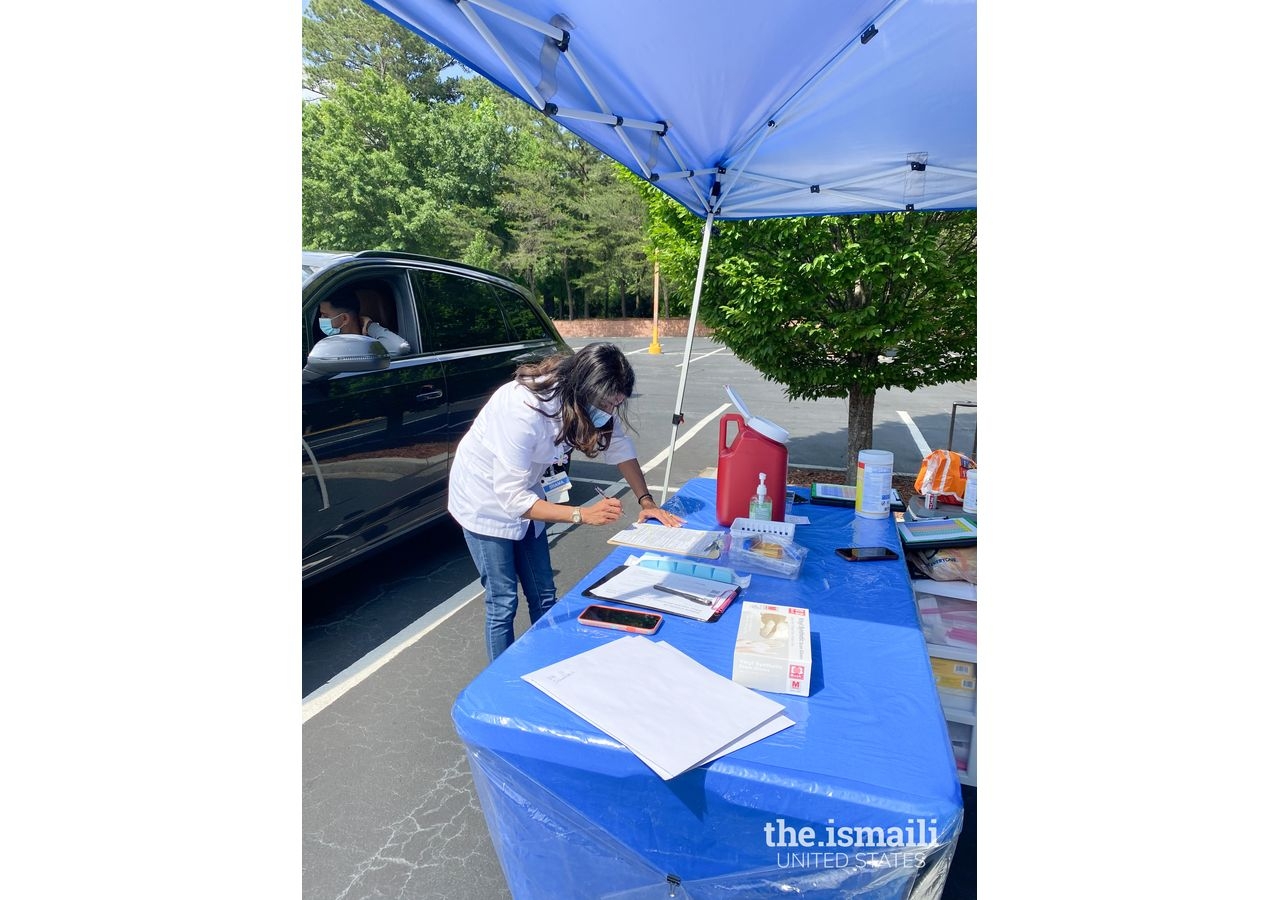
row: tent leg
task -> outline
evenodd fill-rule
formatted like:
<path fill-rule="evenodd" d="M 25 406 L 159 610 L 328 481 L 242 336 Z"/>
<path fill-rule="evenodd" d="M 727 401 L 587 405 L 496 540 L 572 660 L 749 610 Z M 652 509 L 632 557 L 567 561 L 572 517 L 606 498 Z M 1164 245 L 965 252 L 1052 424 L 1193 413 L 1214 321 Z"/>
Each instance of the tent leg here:
<path fill-rule="evenodd" d="M 672 428 L 662 488 L 662 503 L 666 502 L 670 481 L 670 476 L 679 424 L 681 419 L 684 394 L 690 363 L 691 352 L 708 256 L 714 213 L 708 212 L 704 225 L 699 263 L 683 358 L 683 363 L 672 420 Z"/>

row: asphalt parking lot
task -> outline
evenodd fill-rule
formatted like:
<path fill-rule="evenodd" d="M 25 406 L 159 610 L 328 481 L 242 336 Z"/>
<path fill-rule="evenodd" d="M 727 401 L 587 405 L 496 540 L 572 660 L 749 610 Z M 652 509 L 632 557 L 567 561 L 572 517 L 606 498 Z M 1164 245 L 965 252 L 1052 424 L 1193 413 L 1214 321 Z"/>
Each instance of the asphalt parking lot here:
<path fill-rule="evenodd" d="M 485 900 L 510 896 L 475 795 L 465 754 L 451 723 L 453 700 L 487 663 L 482 639 L 483 604 L 474 568 L 455 524 L 445 520 L 378 556 L 304 591 L 303 652 L 303 894 L 304 898 L 397 897 Z M 743 396 L 752 412 L 790 429 L 789 459 L 794 465 L 844 466 L 847 413 L 843 400 L 788 402 L 780 386 L 769 384 L 717 344 L 698 339 L 683 409 L 686 421 L 672 465 L 671 488 L 715 465 L 719 415 L 728 401 L 722 385 L 730 382 Z M 876 399 L 875 446 L 895 452 L 895 471 L 915 471 L 921 455 L 917 434 L 931 447 L 945 445 L 953 402 L 976 400 L 975 383 L 911 392 L 891 391 Z M 648 340 L 618 340 L 637 369 L 637 390 L 632 406 L 639 459 L 656 494 L 662 483 L 682 347 L 665 341 L 663 355 L 647 354 Z M 561 589 L 576 582 L 608 552 L 609 529 L 556 527 L 551 557 Z M 574 462 L 574 502 L 587 503 L 601 487 L 619 480 L 613 466 Z M 972 897 L 972 865 L 963 859 L 972 829 L 965 828 L 946 897 Z M 971 410 L 957 419 L 956 448 L 968 451 L 974 417 Z M 972 820 L 973 792 L 966 789 L 966 818 Z"/>

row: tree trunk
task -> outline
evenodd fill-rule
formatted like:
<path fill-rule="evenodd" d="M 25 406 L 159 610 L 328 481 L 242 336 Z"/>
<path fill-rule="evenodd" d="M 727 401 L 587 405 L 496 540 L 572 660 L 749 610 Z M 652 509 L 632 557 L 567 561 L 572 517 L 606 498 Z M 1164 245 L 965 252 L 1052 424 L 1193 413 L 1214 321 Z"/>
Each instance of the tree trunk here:
<path fill-rule="evenodd" d="M 573 321 L 574 315 L 574 300 L 571 280 L 569 274 L 568 260 L 565 256 L 562 260 L 562 270 L 566 291 L 568 314 L 568 319 Z"/>
<path fill-rule="evenodd" d="M 867 393 L 858 390 L 850 393 L 848 400 L 848 426 L 846 484 L 856 485 L 857 459 L 860 450 L 872 448 L 872 433 L 875 391 Z"/>

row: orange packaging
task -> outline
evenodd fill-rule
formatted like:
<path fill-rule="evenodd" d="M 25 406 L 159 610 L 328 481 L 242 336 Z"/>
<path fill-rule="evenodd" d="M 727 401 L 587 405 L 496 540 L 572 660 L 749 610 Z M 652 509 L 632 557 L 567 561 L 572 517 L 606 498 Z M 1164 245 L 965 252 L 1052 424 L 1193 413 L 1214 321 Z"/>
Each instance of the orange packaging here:
<path fill-rule="evenodd" d="M 916 492 L 922 494 L 934 493 L 942 502 L 957 505 L 962 504 L 966 486 L 967 472 L 977 466 L 972 459 L 953 451 L 934 450 L 922 460 L 921 467 L 914 485 Z"/>

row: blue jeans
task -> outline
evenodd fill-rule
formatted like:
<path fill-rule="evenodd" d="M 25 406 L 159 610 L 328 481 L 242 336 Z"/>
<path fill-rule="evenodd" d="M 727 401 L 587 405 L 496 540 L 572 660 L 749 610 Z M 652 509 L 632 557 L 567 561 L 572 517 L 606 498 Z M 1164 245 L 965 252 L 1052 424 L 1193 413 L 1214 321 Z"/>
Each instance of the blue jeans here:
<path fill-rule="evenodd" d="M 486 593 L 485 628 L 489 659 L 492 661 L 514 642 L 514 622 L 518 604 L 517 583 L 523 588 L 532 625 L 557 602 L 546 529 L 535 537 L 532 523 L 521 540 L 513 540 L 474 533 L 463 528 L 464 536 Z"/>

